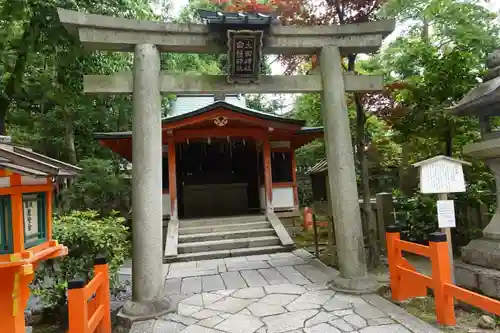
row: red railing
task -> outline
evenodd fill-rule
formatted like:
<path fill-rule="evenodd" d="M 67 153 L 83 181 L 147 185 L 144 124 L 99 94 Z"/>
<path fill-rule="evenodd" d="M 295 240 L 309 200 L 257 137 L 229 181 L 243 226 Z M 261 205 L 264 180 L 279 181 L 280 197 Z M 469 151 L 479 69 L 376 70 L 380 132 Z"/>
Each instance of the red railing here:
<path fill-rule="evenodd" d="M 427 288 L 433 288 L 436 306 L 436 315 L 438 323 L 445 325 L 456 325 L 454 306 L 454 298 L 459 300 L 500 316 L 500 302 L 474 292 L 456 286 L 452 283 L 450 261 L 446 236 L 444 233 L 437 232 L 430 235 L 429 247 L 401 240 L 398 226 L 388 226 L 386 230 L 386 235 L 391 288 L 393 300 L 402 301 L 411 297 L 427 296 Z M 432 277 L 419 273 L 402 255 L 403 251 L 423 256 L 429 258 L 432 266 Z"/>
<path fill-rule="evenodd" d="M 94 262 L 94 277 L 86 286 L 84 281 L 79 280 L 75 281 L 68 282 L 68 293 L 69 333 L 111 333 L 110 298 L 108 266 L 104 258 L 97 258 Z"/>

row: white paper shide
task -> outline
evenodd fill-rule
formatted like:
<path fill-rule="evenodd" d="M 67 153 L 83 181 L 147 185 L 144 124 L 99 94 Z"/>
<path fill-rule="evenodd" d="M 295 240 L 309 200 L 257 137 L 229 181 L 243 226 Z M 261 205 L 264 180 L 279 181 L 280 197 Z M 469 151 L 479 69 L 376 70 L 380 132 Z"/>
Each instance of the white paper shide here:
<path fill-rule="evenodd" d="M 437 203 L 438 222 L 439 228 L 452 228 L 456 227 L 455 213 L 454 204 L 454 200 L 438 200 Z"/>

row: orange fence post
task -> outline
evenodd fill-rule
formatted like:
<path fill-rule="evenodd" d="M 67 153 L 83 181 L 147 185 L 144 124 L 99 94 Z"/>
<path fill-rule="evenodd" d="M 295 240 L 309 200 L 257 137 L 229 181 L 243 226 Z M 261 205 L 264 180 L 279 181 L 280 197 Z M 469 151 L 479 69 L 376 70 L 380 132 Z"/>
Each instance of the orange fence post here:
<path fill-rule="evenodd" d="M 88 311 L 87 300 L 85 296 L 85 282 L 82 280 L 78 280 L 74 281 L 68 281 L 68 304 L 69 324 L 69 328 L 68 333 L 87 333 L 88 323 Z"/>
<path fill-rule="evenodd" d="M 389 266 L 390 280 L 391 292 L 393 300 L 401 300 L 400 293 L 399 294 L 400 286 L 400 276 L 398 266 L 400 259 L 402 255 L 401 252 L 396 245 L 396 242 L 400 240 L 400 227 L 393 225 L 386 227 L 386 232 L 387 254 Z"/>
<path fill-rule="evenodd" d="M 455 325 L 456 321 L 454 309 L 454 300 L 453 296 L 445 292 L 445 284 L 452 284 L 450 261 L 446 236 L 446 234 L 439 232 L 431 233 L 429 239 L 430 242 L 432 270 L 432 280 L 434 292 L 436 308 L 436 315 L 438 323 L 445 325 Z"/>
<path fill-rule="evenodd" d="M 97 300 L 97 306 L 102 305 L 104 306 L 104 315 L 102 320 L 98 328 L 98 333 L 111 333 L 111 326 L 110 303 L 110 298 L 109 275 L 108 265 L 105 257 L 99 257 L 94 260 L 94 269 L 95 275 L 102 273 L 104 277 L 103 281 L 101 285 L 98 289 L 96 294 Z"/>
<path fill-rule="evenodd" d="M 311 227 L 313 223 L 313 218 L 312 209 L 309 207 L 305 207 L 304 210 L 304 222 L 303 226 L 304 230 L 309 230 Z"/>

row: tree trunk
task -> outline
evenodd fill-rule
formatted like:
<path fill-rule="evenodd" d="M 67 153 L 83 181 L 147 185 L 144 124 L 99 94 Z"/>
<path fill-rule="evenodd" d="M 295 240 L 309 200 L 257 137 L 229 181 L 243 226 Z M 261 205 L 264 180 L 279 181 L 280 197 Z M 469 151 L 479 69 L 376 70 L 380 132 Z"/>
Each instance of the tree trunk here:
<path fill-rule="evenodd" d="M 77 163 L 77 159 L 75 146 L 74 129 L 72 119 L 69 108 L 70 107 L 64 106 L 64 110 L 65 132 L 65 138 L 67 145 L 69 161 L 70 164 L 76 165 Z"/>
<path fill-rule="evenodd" d="M 429 44 L 429 23 L 428 19 L 424 17 L 422 22 L 423 24 L 421 36 L 422 40 L 427 44 Z"/>
<path fill-rule="evenodd" d="M 356 129 L 357 153 L 358 163 L 360 170 L 363 193 L 363 207 L 362 211 L 364 218 L 365 229 L 368 234 L 364 236 L 368 241 L 369 252 L 368 265 L 369 268 L 373 268 L 379 266 L 379 252 L 377 238 L 377 233 L 376 218 L 371 207 L 371 199 L 370 178 L 368 160 L 365 152 L 366 144 L 366 137 L 365 132 L 366 126 L 366 116 L 362 102 L 361 95 L 358 93 L 354 93 L 354 97 L 357 117 L 356 120 Z M 348 71 L 355 71 L 355 63 L 356 55 L 354 54 L 348 56 Z"/>
<path fill-rule="evenodd" d="M 404 196 L 411 196 L 411 190 L 412 186 L 409 182 L 408 172 L 409 166 L 409 160 L 410 150 L 409 143 L 405 140 L 400 147 L 402 147 L 401 164 L 399 170 L 399 177 L 400 189 Z"/>
<path fill-rule="evenodd" d="M 445 156 L 447 156 L 452 157 L 453 153 L 453 134 L 454 130 L 453 125 L 453 120 L 449 119 L 448 118 L 447 125 L 447 129 L 445 133 Z"/>
<path fill-rule="evenodd" d="M 369 167 L 369 162 L 365 150 L 366 146 L 365 133 L 366 115 L 359 94 L 355 94 L 355 100 L 357 116 L 356 136 L 357 138 L 357 156 L 360 168 L 362 188 L 363 206 L 362 210 L 366 227 L 364 228 L 367 233 L 365 236 L 369 250 L 368 253 L 368 261 L 367 263 L 369 268 L 376 268 L 379 264 L 379 252 L 377 238 L 377 233 L 376 218 L 372 209 L 371 200 L 370 178 Z"/>
<path fill-rule="evenodd" d="M 23 34 L 19 43 L 17 51 L 17 56 L 14 67 L 3 91 L 0 96 L 0 135 L 6 135 L 6 121 L 7 115 L 15 94 L 19 91 L 24 75 L 29 53 L 32 47 L 37 40 L 40 33 L 36 15 L 35 17 L 34 15 L 29 22 L 25 25 Z"/>

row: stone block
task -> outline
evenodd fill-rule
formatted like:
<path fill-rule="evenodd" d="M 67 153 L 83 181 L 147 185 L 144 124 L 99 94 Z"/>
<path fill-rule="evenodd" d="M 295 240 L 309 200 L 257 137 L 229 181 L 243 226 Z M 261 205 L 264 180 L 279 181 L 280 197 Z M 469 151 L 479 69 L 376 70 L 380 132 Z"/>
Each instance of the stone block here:
<path fill-rule="evenodd" d="M 202 320 L 197 323 L 197 324 L 202 326 L 211 328 L 218 324 L 224 320 L 224 318 L 218 315 L 216 316 L 210 317 Z"/>
<path fill-rule="evenodd" d="M 207 276 L 203 276 L 201 277 L 202 283 L 202 288 L 204 292 L 216 290 L 226 289 L 222 279 L 219 275 L 211 275 Z"/>
<path fill-rule="evenodd" d="M 311 283 L 311 281 L 309 280 L 297 270 L 293 267 L 289 266 L 285 266 L 281 267 L 276 267 L 276 268 L 290 283 L 300 285 L 306 285 Z"/>
<path fill-rule="evenodd" d="M 496 298 L 500 298 L 500 271 L 497 270 L 469 264 L 458 261 L 459 262 L 455 262 L 455 266 L 456 284 L 464 287 L 468 289 L 475 289 L 479 290 L 485 295 Z"/>
<path fill-rule="evenodd" d="M 274 285 L 266 286 L 264 288 L 267 294 L 295 294 L 299 295 L 304 293 L 307 292 L 307 289 L 301 286 L 292 284 L 282 284 L 278 285 Z"/>
<path fill-rule="evenodd" d="M 301 311 L 289 312 L 277 315 L 265 317 L 262 319 L 267 326 L 269 332 L 286 332 L 298 329 L 303 328 L 306 320 L 314 316 L 319 312 L 316 310 L 303 310 Z"/>
<path fill-rule="evenodd" d="M 267 281 L 264 278 L 258 271 L 253 270 L 249 270 L 247 271 L 242 271 L 240 272 L 243 278 L 248 285 L 248 286 L 253 287 L 263 286 L 268 285 Z"/>
<path fill-rule="evenodd" d="M 263 324 L 259 319 L 252 316 L 240 314 L 235 314 L 216 326 L 215 325 L 215 329 L 221 330 L 225 332 L 240 333 L 252 333 L 259 329 Z"/>
<path fill-rule="evenodd" d="M 232 272 L 227 272 L 221 273 L 221 276 L 225 284 L 228 289 L 233 289 L 246 288 L 247 286 L 245 282 L 238 271 L 234 271 Z"/>
<path fill-rule="evenodd" d="M 500 241 L 483 238 L 473 240 L 466 246 L 462 248 L 462 261 L 469 264 L 481 266 L 487 268 L 500 269 Z"/>
<path fill-rule="evenodd" d="M 455 262 L 455 274 L 456 284 L 463 287 L 470 289 L 478 289 L 478 279 L 477 274 L 475 270 L 467 267 L 471 265 L 464 264 L 460 262 Z"/>
<path fill-rule="evenodd" d="M 157 320 L 155 323 L 153 330 L 153 333 L 162 333 L 166 332 L 173 333 L 179 333 L 184 330 L 186 326 L 180 323 L 167 321 Z"/>
<path fill-rule="evenodd" d="M 265 294 L 262 288 L 263 287 L 256 287 L 252 288 L 248 288 L 240 289 L 231 295 L 237 298 L 249 299 L 256 298 L 260 298 L 265 296 Z"/>
<path fill-rule="evenodd" d="M 240 299 L 232 297 L 228 297 L 226 298 L 211 304 L 206 307 L 209 308 L 209 309 L 219 311 L 230 313 L 234 314 L 240 311 L 247 306 L 253 302 L 253 300 L 244 299 Z"/>
<path fill-rule="evenodd" d="M 483 274 L 485 275 L 478 275 L 479 290 L 481 290 L 485 295 L 489 296 L 498 297 L 499 293 L 498 286 L 498 280 L 487 274 Z"/>
<path fill-rule="evenodd" d="M 354 331 L 354 327 L 349 324 L 349 323 L 342 319 L 336 319 L 332 321 L 331 320 L 330 324 L 335 327 L 339 329 L 343 332 L 350 332 Z"/>
<path fill-rule="evenodd" d="M 308 327 L 316 325 L 321 323 L 325 323 L 336 319 L 338 318 L 334 314 L 322 311 L 315 316 L 309 319 L 305 322 L 305 327 Z"/>
<path fill-rule="evenodd" d="M 282 306 L 278 305 L 269 304 L 260 302 L 256 302 L 248 306 L 248 309 L 254 316 L 261 317 L 280 314 L 286 312 L 286 311 Z"/>
<path fill-rule="evenodd" d="M 200 293 L 202 290 L 202 282 L 201 277 L 187 277 L 189 278 L 184 278 L 182 281 L 181 289 L 181 293 L 185 294 L 196 293 Z"/>
<path fill-rule="evenodd" d="M 314 283 L 324 283 L 329 281 L 332 277 L 330 277 L 312 265 L 311 264 L 307 264 L 305 265 L 298 265 L 294 266 L 298 271 Z"/>
<path fill-rule="evenodd" d="M 265 269 L 260 269 L 258 270 L 259 272 L 271 286 L 272 285 L 288 284 L 288 280 L 282 275 L 274 268 L 267 268 Z"/>
<path fill-rule="evenodd" d="M 277 305 L 284 306 L 285 306 L 293 301 L 299 297 L 297 295 L 281 294 L 272 294 L 266 296 L 260 300 L 260 301 L 264 303 Z"/>

